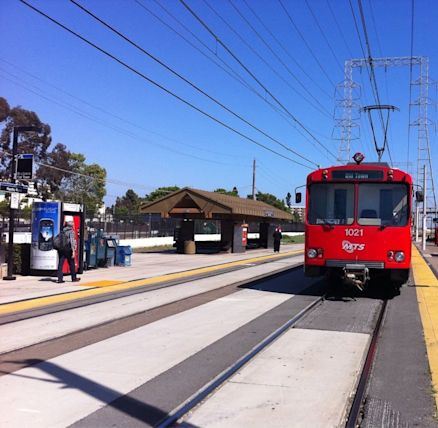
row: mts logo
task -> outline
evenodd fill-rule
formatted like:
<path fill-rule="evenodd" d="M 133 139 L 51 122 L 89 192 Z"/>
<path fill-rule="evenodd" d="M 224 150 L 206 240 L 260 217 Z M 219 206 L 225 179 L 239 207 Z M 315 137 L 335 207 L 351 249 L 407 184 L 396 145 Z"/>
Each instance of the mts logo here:
<path fill-rule="evenodd" d="M 363 251 L 365 247 L 365 244 L 357 243 L 352 243 L 346 240 L 345 240 L 343 241 L 342 242 L 342 249 L 347 252 L 349 253 L 353 253 L 355 251 Z"/>

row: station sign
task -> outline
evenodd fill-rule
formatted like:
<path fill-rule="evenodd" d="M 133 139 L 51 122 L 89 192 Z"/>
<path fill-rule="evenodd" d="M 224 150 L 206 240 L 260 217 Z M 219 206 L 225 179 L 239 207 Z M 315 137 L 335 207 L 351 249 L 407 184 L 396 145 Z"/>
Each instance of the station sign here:
<path fill-rule="evenodd" d="M 29 181 L 33 179 L 33 154 L 18 154 L 16 160 L 16 180 L 25 180 Z"/>
<path fill-rule="evenodd" d="M 4 182 L 0 182 L 0 191 L 12 193 L 22 193 L 26 194 L 28 191 L 28 186 L 25 186 L 21 184 L 12 183 Z"/>

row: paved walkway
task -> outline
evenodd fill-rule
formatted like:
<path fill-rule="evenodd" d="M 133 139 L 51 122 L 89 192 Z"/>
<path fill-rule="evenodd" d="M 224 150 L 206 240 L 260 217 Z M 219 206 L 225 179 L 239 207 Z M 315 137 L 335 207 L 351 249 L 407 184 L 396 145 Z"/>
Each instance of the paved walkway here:
<path fill-rule="evenodd" d="M 417 299 L 419 307 L 427 352 L 432 380 L 432 384 L 436 405 L 438 409 L 438 304 L 438 247 L 430 242 L 427 246 L 424 252 L 420 242 L 413 249 L 412 263 L 414 282 L 417 293 Z"/>
<path fill-rule="evenodd" d="M 145 253 L 134 253 L 132 257 L 132 266 L 103 268 L 85 271 L 81 276 L 81 282 L 71 284 L 69 276 L 65 276 L 66 283 L 60 284 L 56 283 L 56 277 L 17 276 L 16 280 L 12 281 L 0 280 L 0 305 L 13 302 L 92 289 L 104 287 L 109 287 L 113 288 L 120 284 L 131 283 L 135 281 L 144 282 L 149 279 L 148 283 L 156 281 L 161 283 L 164 277 L 169 281 L 169 275 L 177 274 L 181 277 L 188 277 L 202 273 L 202 269 L 210 271 L 220 268 L 226 268 L 238 264 L 275 260 L 279 257 L 283 257 L 286 253 L 303 251 L 303 244 L 282 245 L 279 255 L 273 253 L 272 249 L 264 249 L 250 250 L 245 253 L 225 253 L 188 255 L 169 252 Z"/>

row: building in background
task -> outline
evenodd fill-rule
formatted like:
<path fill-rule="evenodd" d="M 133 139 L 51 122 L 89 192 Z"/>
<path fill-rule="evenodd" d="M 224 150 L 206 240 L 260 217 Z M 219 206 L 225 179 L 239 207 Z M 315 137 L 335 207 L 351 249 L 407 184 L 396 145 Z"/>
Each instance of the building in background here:
<path fill-rule="evenodd" d="M 305 216 L 305 207 L 303 206 L 291 206 L 290 210 L 292 215 L 294 216 L 294 220 L 295 218 L 301 222 L 304 222 Z"/>

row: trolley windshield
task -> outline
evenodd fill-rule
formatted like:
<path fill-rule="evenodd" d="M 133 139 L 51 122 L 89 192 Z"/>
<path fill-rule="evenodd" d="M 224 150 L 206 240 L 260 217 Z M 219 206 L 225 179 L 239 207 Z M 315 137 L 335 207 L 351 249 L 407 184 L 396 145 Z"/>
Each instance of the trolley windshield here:
<path fill-rule="evenodd" d="M 408 185 L 399 183 L 358 183 L 357 188 L 357 211 L 355 215 L 355 185 L 351 183 L 347 184 L 341 183 L 314 183 L 309 188 L 309 202 L 308 223 L 313 224 L 352 225 L 356 218 L 359 225 L 390 226 L 406 226 L 409 220 L 408 209 Z"/>
<path fill-rule="evenodd" d="M 400 183 L 360 183 L 358 186 L 358 225 L 393 226 L 406 226 L 408 222 L 408 186 Z"/>
<path fill-rule="evenodd" d="M 309 209 L 308 220 L 310 224 L 344 224 L 349 225 L 353 223 L 354 219 L 354 184 L 334 183 L 315 183 L 310 186 L 309 191 Z"/>

